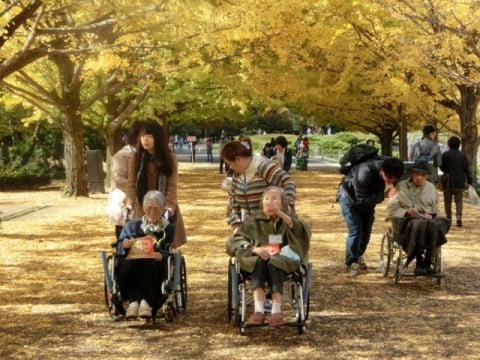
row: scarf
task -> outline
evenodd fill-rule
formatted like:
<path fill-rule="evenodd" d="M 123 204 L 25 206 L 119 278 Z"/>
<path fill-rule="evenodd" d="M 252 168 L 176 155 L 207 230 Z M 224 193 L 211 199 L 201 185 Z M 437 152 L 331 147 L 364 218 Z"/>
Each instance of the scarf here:
<path fill-rule="evenodd" d="M 157 162 L 155 156 L 144 152 L 141 157 L 140 162 L 140 166 L 137 175 L 137 180 L 136 184 L 138 204 L 143 204 L 143 198 L 148 190 L 157 190 L 161 192 L 166 196 L 166 191 L 167 175 L 160 173 L 160 169 L 157 163 L 157 174 L 156 184 L 157 184 L 155 189 L 147 189 L 147 165 L 149 161 Z"/>

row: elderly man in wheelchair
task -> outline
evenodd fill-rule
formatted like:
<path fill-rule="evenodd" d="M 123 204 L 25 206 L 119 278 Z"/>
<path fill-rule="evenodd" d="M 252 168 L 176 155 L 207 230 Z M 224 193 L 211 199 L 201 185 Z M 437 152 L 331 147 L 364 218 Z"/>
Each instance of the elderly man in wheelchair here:
<path fill-rule="evenodd" d="M 264 325 L 265 315 L 264 303 L 266 294 L 265 287 L 267 283 L 271 292 L 272 302 L 270 325 L 279 325 L 284 323 L 281 305 L 283 286 L 286 274 L 290 273 L 300 268 L 302 264 L 306 262 L 311 234 L 310 228 L 293 213 L 287 211 L 287 199 L 282 189 L 274 186 L 268 188 L 264 191 L 261 202 L 263 209 L 256 212 L 247 218 L 235 234 L 227 240 L 226 248 L 227 252 L 231 257 L 235 257 L 239 263 L 241 271 L 248 273 L 252 281 L 254 313 L 248 318 L 247 325 Z"/>
<path fill-rule="evenodd" d="M 446 217 L 439 215 L 438 194 L 434 185 L 426 180 L 429 173 L 427 162 L 419 161 L 413 164 L 409 178 L 398 183 L 398 193 L 390 199 L 387 208 L 387 217 L 394 222 L 395 241 L 401 246 L 406 255 L 405 268 L 414 258 L 416 259 L 415 276 L 428 275 L 434 275 L 440 268 L 434 264 L 438 259 L 439 248 L 447 241 L 445 236 L 450 227 L 450 220 Z"/>

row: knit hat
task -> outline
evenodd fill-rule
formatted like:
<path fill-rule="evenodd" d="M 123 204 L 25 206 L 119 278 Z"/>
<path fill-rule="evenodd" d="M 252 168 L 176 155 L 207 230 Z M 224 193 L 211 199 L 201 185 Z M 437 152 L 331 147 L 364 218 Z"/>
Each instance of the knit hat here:
<path fill-rule="evenodd" d="M 424 161 L 420 160 L 421 161 L 416 161 L 413 165 L 411 169 L 411 172 L 420 172 L 424 173 L 429 174 L 428 163 Z"/>

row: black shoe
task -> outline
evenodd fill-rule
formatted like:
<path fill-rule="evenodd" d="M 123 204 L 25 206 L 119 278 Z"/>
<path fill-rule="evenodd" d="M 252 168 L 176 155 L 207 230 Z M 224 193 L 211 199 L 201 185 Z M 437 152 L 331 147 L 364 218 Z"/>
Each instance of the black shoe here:
<path fill-rule="evenodd" d="M 414 271 L 414 275 L 417 276 L 423 276 L 427 275 L 427 268 L 423 267 L 419 267 L 417 266 Z"/>
<path fill-rule="evenodd" d="M 456 223 L 457 228 L 458 227 L 462 227 L 462 220 L 457 220 Z"/>
<path fill-rule="evenodd" d="M 432 274 L 436 274 L 437 272 L 434 268 L 430 267 L 427 267 L 426 270 L 427 274 L 432 275 Z"/>

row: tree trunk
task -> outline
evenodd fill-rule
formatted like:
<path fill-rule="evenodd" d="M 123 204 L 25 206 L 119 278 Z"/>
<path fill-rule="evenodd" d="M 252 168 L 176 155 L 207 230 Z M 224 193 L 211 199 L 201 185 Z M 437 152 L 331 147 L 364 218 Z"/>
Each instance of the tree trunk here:
<path fill-rule="evenodd" d="M 393 124 L 386 124 L 377 130 L 379 130 L 380 131 L 373 133 L 380 139 L 381 147 L 381 154 L 385 156 L 392 156 L 392 151 L 394 134 L 396 129 L 394 128 L 396 127 L 391 125 Z"/>
<path fill-rule="evenodd" d="M 75 112 L 68 112 L 63 114 L 62 115 L 62 127 L 64 142 L 64 150 L 67 193 L 71 196 L 83 196 L 88 197 L 89 195 L 86 173 L 86 164 L 85 149 L 83 132 L 83 128 L 81 122 L 81 116 L 76 114 Z"/>
<path fill-rule="evenodd" d="M 404 112 L 404 104 L 400 104 L 398 107 L 398 110 L 400 122 L 399 148 L 399 155 L 401 160 L 403 161 L 407 161 L 408 159 L 408 146 L 407 127 L 407 123 L 406 116 Z"/>
<path fill-rule="evenodd" d="M 480 99 L 480 89 L 472 86 L 460 85 L 459 88 L 461 95 L 461 102 L 458 111 L 460 119 L 460 123 L 462 143 L 462 150 L 466 155 L 469 161 L 471 167 L 474 180 L 476 183 L 477 175 L 477 153 L 479 144 L 478 135 L 478 125 L 476 115 Z"/>

